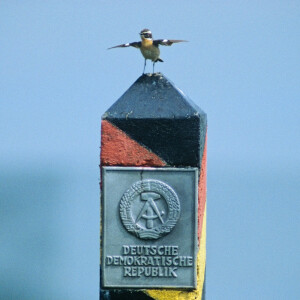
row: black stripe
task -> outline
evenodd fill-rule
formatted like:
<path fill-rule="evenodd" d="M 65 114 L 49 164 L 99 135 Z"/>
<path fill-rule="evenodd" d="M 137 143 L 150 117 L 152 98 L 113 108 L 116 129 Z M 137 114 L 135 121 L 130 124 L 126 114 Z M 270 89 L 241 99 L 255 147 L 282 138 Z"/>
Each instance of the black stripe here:
<path fill-rule="evenodd" d="M 119 290 L 100 290 L 100 300 L 145 300 L 153 300 L 153 298 L 148 296 L 144 293 L 140 291 L 133 291 L 123 290 L 125 291 Z"/>

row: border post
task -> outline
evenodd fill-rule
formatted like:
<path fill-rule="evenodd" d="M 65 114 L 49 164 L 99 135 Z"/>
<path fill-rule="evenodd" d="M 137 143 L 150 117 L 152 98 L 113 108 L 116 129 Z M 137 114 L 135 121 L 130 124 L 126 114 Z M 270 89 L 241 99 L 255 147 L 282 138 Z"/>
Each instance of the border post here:
<path fill-rule="evenodd" d="M 205 299 L 206 235 L 206 143 L 207 123 L 206 114 L 160 72 L 154 74 L 144 74 L 102 115 L 100 164 L 101 172 L 101 205 L 100 278 L 100 299 L 106 300 L 123 299 L 145 300 L 150 299 Z"/>

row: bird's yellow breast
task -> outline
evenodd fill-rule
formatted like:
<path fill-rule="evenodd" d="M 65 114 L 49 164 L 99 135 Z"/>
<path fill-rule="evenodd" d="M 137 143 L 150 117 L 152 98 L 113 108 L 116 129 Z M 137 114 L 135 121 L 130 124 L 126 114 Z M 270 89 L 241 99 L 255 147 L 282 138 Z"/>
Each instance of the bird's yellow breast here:
<path fill-rule="evenodd" d="M 153 40 L 147 39 L 142 39 L 142 47 L 151 47 L 153 44 Z"/>
<path fill-rule="evenodd" d="M 160 52 L 159 48 L 153 45 L 153 41 L 151 40 L 146 39 L 142 39 L 142 44 L 140 50 L 145 59 L 149 59 L 153 61 L 156 61 L 158 57 L 159 59 Z"/>

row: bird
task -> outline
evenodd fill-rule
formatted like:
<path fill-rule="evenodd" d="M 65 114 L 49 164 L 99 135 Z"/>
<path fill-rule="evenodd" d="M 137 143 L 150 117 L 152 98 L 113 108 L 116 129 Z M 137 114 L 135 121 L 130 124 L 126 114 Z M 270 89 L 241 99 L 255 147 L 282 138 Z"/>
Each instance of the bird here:
<path fill-rule="evenodd" d="M 128 47 L 134 47 L 140 49 L 141 52 L 145 60 L 144 63 L 143 75 L 145 71 L 146 63 L 147 59 L 151 60 L 153 63 L 153 74 L 154 72 L 154 66 L 156 62 L 163 62 L 163 61 L 160 57 L 160 52 L 159 45 L 167 46 L 171 46 L 173 43 L 186 42 L 188 41 L 184 40 L 179 40 L 163 39 L 153 40 L 152 36 L 152 32 L 149 29 L 145 28 L 139 34 L 141 38 L 141 42 L 133 42 L 119 45 L 108 48 L 108 49 Z"/>

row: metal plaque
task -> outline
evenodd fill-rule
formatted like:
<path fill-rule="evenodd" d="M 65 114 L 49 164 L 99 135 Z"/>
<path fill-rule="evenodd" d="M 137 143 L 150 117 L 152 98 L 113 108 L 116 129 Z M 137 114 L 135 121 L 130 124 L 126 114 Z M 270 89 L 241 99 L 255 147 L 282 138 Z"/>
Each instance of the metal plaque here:
<path fill-rule="evenodd" d="M 197 236 L 198 168 L 155 168 L 133 167 L 102 167 L 102 174 L 102 273 L 101 280 L 103 287 L 122 288 L 195 288 L 196 284 Z"/>

